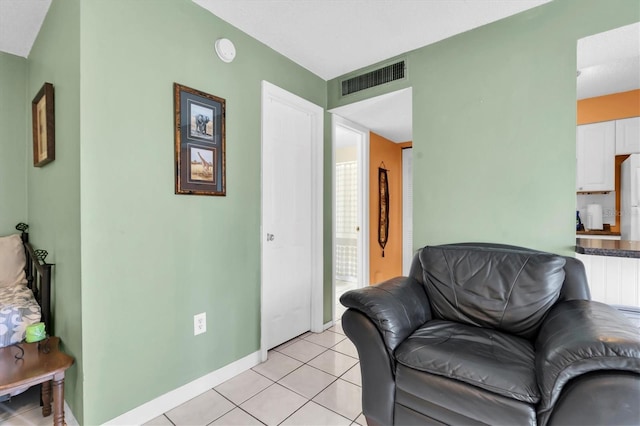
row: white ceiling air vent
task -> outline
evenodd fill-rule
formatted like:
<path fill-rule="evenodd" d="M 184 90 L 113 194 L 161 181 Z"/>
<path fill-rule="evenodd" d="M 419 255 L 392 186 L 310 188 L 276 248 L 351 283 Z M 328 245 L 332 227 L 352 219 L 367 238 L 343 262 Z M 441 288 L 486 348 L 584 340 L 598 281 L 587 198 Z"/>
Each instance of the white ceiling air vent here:
<path fill-rule="evenodd" d="M 402 79 L 405 77 L 405 62 L 404 60 L 366 73 L 346 80 L 342 81 L 342 96 L 348 95 L 353 93 L 373 87 L 390 82 Z"/>

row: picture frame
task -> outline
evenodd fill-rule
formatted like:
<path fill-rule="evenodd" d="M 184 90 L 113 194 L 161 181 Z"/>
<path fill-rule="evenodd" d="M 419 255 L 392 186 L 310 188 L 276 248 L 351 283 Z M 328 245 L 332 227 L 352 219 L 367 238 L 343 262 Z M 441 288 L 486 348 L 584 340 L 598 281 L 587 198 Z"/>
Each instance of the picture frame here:
<path fill-rule="evenodd" d="M 54 104 L 54 89 L 51 83 L 45 82 L 32 101 L 32 119 L 33 141 L 33 159 L 34 167 L 41 167 L 55 160 L 55 127 Z"/>
<path fill-rule="evenodd" d="M 175 194 L 226 196 L 226 140 L 225 133 L 226 103 L 225 99 L 180 84 L 175 82 L 173 89 L 174 95 L 175 129 Z"/>

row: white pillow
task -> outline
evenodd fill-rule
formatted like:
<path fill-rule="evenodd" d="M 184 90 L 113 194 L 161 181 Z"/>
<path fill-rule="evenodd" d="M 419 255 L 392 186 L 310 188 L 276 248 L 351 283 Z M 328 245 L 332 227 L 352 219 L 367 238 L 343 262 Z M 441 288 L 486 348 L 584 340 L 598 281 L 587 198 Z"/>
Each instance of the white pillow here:
<path fill-rule="evenodd" d="M 15 234 L 4 237 L 0 237 L 0 287 L 7 287 L 19 284 L 26 284 L 26 279 L 25 270 L 26 260 L 23 243 L 20 235 Z"/>

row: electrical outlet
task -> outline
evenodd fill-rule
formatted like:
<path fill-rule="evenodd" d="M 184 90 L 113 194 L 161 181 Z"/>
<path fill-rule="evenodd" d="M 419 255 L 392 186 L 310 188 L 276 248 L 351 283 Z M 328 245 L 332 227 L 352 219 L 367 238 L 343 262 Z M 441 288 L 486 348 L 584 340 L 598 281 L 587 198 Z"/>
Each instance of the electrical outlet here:
<path fill-rule="evenodd" d="M 201 334 L 206 332 L 206 313 L 202 313 L 194 315 L 194 336 L 197 335 Z"/>

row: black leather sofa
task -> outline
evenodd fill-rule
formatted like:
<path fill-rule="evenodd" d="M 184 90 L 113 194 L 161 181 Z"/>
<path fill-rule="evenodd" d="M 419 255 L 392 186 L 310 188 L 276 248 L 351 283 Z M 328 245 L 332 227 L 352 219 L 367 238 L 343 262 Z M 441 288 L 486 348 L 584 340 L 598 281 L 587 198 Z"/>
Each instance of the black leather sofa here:
<path fill-rule="evenodd" d="M 592 301 L 583 265 L 579 260 L 514 246 L 474 243 L 424 247 L 415 256 L 409 277 L 398 277 L 379 284 L 345 293 L 340 300 L 347 309 L 342 318 L 342 328 L 357 348 L 361 364 L 363 411 L 369 425 L 479 424 L 502 425 L 607 425 L 640 424 L 640 331 L 619 311 L 605 304 Z"/>

